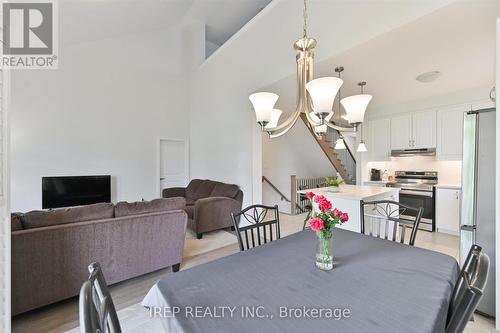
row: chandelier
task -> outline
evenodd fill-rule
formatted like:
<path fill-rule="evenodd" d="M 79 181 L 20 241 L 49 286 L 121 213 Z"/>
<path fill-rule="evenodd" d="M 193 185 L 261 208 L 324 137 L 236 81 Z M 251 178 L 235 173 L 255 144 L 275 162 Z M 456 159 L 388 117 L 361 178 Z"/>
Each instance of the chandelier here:
<path fill-rule="evenodd" d="M 343 84 L 340 74 L 344 69 L 340 67 L 334 68 L 339 77 L 324 77 L 313 79 L 313 61 L 314 55 L 313 50 L 317 43 L 316 39 L 307 36 L 307 21 L 308 17 L 307 6 L 307 0 L 304 0 L 303 19 L 303 37 L 294 43 L 294 48 L 297 52 L 296 60 L 297 64 L 297 90 L 296 109 L 284 122 L 278 124 L 282 111 L 274 108 L 279 96 L 270 92 L 258 92 L 248 96 L 256 114 L 257 121 L 263 132 L 267 132 L 272 139 L 284 135 L 293 127 L 303 113 L 318 137 L 327 134 L 328 127 L 341 132 L 356 132 L 363 121 L 365 112 L 372 96 L 364 93 L 365 82 L 358 83 L 361 89 L 360 94 L 343 98 L 339 97 L 338 117 L 334 117 L 333 104 Z M 342 124 L 340 115 L 341 111 L 341 104 L 345 111 L 345 118 L 348 124 Z M 357 152 L 363 152 L 367 151 L 362 137 Z M 336 149 L 345 149 L 342 136 L 337 142 Z"/>

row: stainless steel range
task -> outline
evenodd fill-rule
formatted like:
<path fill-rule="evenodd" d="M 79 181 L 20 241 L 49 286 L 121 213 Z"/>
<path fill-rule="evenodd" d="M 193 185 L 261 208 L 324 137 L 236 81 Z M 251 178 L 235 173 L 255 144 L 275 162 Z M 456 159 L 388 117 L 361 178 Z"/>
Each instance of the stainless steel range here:
<path fill-rule="evenodd" d="M 434 187 L 438 182 L 438 173 L 434 171 L 396 171 L 396 182 L 387 184 L 387 186 L 401 188 L 399 195 L 399 201 L 404 204 L 414 207 L 423 207 L 424 209 L 423 215 L 419 227 L 419 229 L 430 231 L 435 231 L 435 212 Z"/>

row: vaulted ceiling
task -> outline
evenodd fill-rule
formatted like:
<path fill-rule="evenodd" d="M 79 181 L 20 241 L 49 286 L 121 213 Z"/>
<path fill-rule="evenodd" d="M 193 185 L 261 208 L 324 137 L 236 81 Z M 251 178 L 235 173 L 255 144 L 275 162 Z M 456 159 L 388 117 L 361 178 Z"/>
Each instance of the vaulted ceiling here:
<path fill-rule="evenodd" d="M 60 25 L 61 41 L 62 45 L 115 37 L 122 35 L 144 32 L 159 29 L 164 29 L 176 26 L 186 19 L 196 19 L 206 24 L 207 30 L 207 40 L 217 45 L 221 45 L 257 14 L 261 9 L 271 2 L 271 0 L 66 0 L 59 1 L 60 11 Z"/>
<path fill-rule="evenodd" d="M 334 43 L 323 38 L 318 40 L 316 54 L 327 55 L 323 51 L 330 48 L 329 55 L 316 60 L 315 77 L 336 76 L 334 70 L 336 66 L 343 66 L 346 70 L 341 74 L 344 81 L 342 92 L 343 97 L 359 93 L 358 81 L 367 81 L 366 92 L 374 96 L 368 109 L 382 112 L 386 108 L 401 105 L 437 96 L 467 91 L 495 84 L 495 44 L 496 20 L 500 15 L 500 0 L 480 0 L 476 1 L 458 0 L 449 3 L 425 15 L 345 49 L 331 50 Z M 278 107 L 290 110 L 295 102 L 295 72 L 290 75 L 264 88 L 272 90 L 280 95 Z M 437 70 L 443 74 L 435 81 L 428 83 L 417 82 L 416 78 L 419 74 Z M 332 31 L 333 35 L 342 40 L 342 31 Z M 314 27 L 317 23 L 313 20 L 310 24 Z"/>

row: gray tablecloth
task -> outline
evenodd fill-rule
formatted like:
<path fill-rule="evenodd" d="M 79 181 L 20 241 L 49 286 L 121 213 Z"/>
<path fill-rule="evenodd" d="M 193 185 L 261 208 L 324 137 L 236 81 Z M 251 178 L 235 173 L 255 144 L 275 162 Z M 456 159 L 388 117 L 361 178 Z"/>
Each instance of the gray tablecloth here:
<path fill-rule="evenodd" d="M 278 241 L 167 276 L 154 287 L 164 300 L 170 307 L 177 307 L 175 318 L 164 318 L 160 320 L 175 320 L 175 325 L 164 325 L 185 332 L 385 332 L 409 333 L 414 332 L 444 332 L 448 303 L 459 269 L 454 258 L 440 253 L 387 241 L 343 230 L 338 229 L 334 231 L 333 248 L 335 267 L 330 271 L 319 271 L 314 264 L 317 241 L 315 234 L 309 230 L 286 237 Z M 321 317 L 307 315 L 307 310 L 321 312 Z M 340 316 L 331 316 L 346 309 L 350 312 Z M 252 311 L 265 318 L 252 318 Z"/>

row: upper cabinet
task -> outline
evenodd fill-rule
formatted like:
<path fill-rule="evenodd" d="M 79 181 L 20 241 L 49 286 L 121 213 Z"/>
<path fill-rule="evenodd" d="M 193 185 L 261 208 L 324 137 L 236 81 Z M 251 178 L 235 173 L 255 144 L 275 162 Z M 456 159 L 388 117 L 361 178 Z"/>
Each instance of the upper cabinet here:
<path fill-rule="evenodd" d="M 436 111 L 426 111 L 424 112 L 417 112 L 412 114 L 412 120 L 413 148 L 436 148 Z"/>
<path fill-rule="evenodd" d="M 418 112 L 395 116 L 391 118 L 391 149 L 394 150 L 408 149 L 429 148 L 436 148 L 436 111 L 426 111 L 424 112 Z"/>
<path fill-rule="evenodd" d="M 390 129 L 391 137 L 391 148 L 394 150 L 407 149 L 411 148 L 412 140 L 412 118 L 410 113 L 405 115 L 397 116 L 391 118 L 391 131 Z"/>
<path fill-rule="evenodd" d="M 391 119 L 387 118 L 383 118 L 381 119 L 375 119 L 368 122 L 369 135 L 367 144 L 367 148 L 370 153 L 371 160 L 376 161 L 382 161 L 390 159 L 391 141 Z"/>
<path fill-rule="evenodd" d="M 437 111 L 437 148 L 436 155 L 439 160 L 462 160 L 463 130 L 464 108 L 455 108 L 453 109 L 445 109 Z"/>

